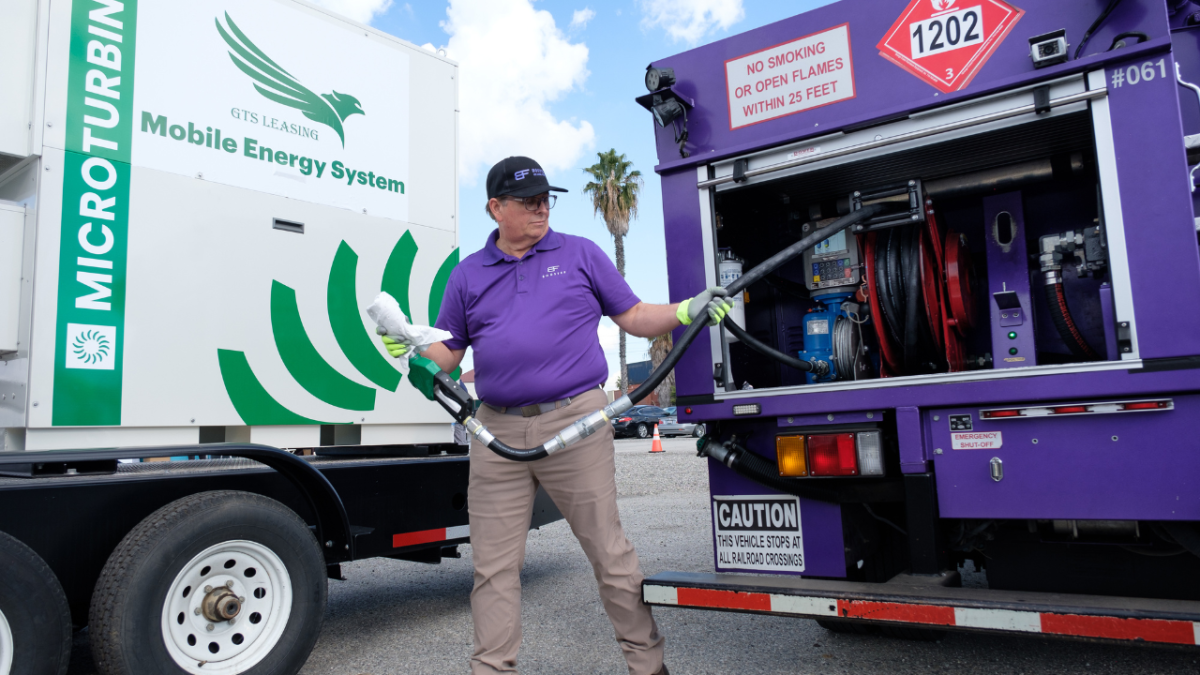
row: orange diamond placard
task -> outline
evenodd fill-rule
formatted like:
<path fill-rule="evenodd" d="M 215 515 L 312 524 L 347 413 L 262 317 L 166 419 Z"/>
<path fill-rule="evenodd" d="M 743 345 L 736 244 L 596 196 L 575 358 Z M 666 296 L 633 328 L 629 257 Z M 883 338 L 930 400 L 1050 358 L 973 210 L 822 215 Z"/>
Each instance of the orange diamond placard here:
<path fill-rule="evenodd" d="M 1025 12 L 1002 0 L 913 0 L 877 46 L 882 56 L 945 93 L 961 90 L 967 86 L 1010 32 Z"/>

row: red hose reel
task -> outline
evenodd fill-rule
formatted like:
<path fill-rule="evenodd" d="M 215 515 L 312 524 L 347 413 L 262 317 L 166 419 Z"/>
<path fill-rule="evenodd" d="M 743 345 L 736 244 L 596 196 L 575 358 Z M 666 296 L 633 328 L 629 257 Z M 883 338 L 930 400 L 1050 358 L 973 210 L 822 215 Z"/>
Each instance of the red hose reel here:
<path fill-rule="evenodd" d="M 919 245 L 921 293 L 933 339 L 939 352 L 943 352 L 950 372 L 965 371 L 966 354 L 964 336 L 973 326 L 975 307 L 971 287 L 971 256 L 963 236 L 952 230 L 941 233 L 931 200 L 925 200 L 926 226 L 921 233 Z M 860 235 L 866 268 L 867 292 L 874 328 L 881 350 L 881 377 L 892 377 L 902 374 L 901 347 L 893 343 L 883 322 L 875 271 L 876 232 Z"/>

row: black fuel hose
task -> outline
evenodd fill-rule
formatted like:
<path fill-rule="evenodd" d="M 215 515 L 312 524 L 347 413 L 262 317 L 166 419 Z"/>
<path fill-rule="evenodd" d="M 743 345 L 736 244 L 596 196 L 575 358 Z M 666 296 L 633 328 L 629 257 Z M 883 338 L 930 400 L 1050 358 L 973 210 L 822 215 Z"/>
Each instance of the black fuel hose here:
<path fill-rule="evenodd" d="M 722 443 L 711 438 L 705 438 L 700 445 L 697 453 L 703 457 L 708 457 L 723 464 L 737 473 L 756 482 L 788 494 L 823 502 L 838 502 L 838 494 L 834 491 L 806 481 L 789 481 L 782 478 L 779 473 L 777 464 L 750 451 L 732 442 Z"/>
<path fill-rule="evenodd" d="M 580 419 L 541 446 L 525 449 L 509 446 L 494 436 L 476 419 L 467 416 L 462 422 L 470 434 L 501 457 L 515 461 L 532 461 L 543 458 L 590 435 L 654 391 L 676 365 L 688 347 L 708 325 L 707 320 L 697 320 L 690 325 L 662 362 L 634 392 Z M 728 294 L 734 296 L 823 240 L 876 215 L 885 209 L 882 205 L 868 205 L 841 218 L 794 243 L 746 273 L 726 287 Z"/>
<path fill-rule="evenodd" d="M 817 362 L 804 361 L 798 358 L 779 351 L 755 338 L 735 323 L 728 314 L 722 322 L 725 328 L 748 347 L 792 368 L 805 372 L 819 372 L 821 369 Z"/>
<path fill-rule="evenodd" d="M 1049 307 L 1052 319 L 1061 338 L 1075 357 L 1090 360 L 1099 360 L 1099 356 L 1086 340 L 1074 321 L 1067 304 L 1062 281 L 1044 286 L 1046 299 Z"/>

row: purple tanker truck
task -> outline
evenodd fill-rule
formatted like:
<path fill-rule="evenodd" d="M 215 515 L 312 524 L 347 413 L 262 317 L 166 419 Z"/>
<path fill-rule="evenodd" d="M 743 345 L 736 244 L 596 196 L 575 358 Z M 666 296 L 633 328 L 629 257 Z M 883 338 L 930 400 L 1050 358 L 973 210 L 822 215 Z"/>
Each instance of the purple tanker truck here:
<path fill-rule="evenodd" d="M 1193 645 L 1200 643 L 1200 257 L 1194 173 L 1200 154 L 1200 3 L 1176 0 L 844 0 L 650 64 L 640 104 L 653 114 L 663 196 L 671 299 L 681 300 L 718 281 L 726 284 L 814 232 L 832 233 L 802 255 L 746 285 L 729 320 L 701 334 L 676 367 L 679 420 L 706 423 L 715 574 L 659 573 L 644 582 L 648 604 L 807 617 L 836 632 L 874 629 L 916 639 L 959 629 Z"/>

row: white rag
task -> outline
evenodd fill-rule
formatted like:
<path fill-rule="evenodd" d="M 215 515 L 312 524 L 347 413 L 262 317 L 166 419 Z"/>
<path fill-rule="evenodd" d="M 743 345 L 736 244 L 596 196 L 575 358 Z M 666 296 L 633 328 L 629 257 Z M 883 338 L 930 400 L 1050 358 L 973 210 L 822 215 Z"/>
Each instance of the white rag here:
<path fill-rule="evenodd" d="M 419 326 L 410 324 L 394 298 L 386 292 L 381 292 L 367 310 L 368 316 L 377 323 L 377 334 L 387 336 L 399 342 L 413 346 L 399 361 L 399 369 L 406 376 L 409 371 L 409 359 L 428 348 L 431 344 L 454 337 L 450 332 L 429 326 Z"/>

